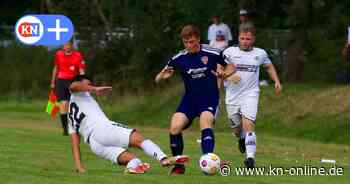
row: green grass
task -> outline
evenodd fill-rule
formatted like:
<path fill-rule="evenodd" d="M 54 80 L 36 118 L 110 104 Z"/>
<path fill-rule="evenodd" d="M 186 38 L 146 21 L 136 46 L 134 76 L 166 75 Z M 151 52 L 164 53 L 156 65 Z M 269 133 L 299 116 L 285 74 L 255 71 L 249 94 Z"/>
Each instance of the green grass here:
<path fill-rule="evenodd" d="M 193 158 L 188 165 L 187 174 L 173 179 L 167 175 L 168 169 L 161 167 L 138 150 L 132 149 L 144 160 L 151 163 L 152 167 L 150 173 L 140 176 L 124 175 L 122 167 L 114 165 L 92 154 L 87 145 L 82 145 L 83 160 L 89 171 L 85 174 L 78 174 L 74 172 L 70 148 L 70 137 L 63 137 L 57 120 L 51 120 L 44 112 L 46 101 L 23 99 L 18 100 L 1 98 L 0 103 L 0 183 L 85 183 L 184 183 L 310 183 L 348 183 L 350 176 L 350 160 L 349 127 L 350 114 L 346 112 L 350 109 L 349 86 L 303 85 L 285 85 L 283 94 L 279 97 L 273 96 L 273 91 L 270 87 L 262 89 L 257 126 L 258 145 L 257 160 L 257 166 L 281 166 L 287 168 L 306 165 L 331 167 L 320 163 L 320 159 L 324 158 L 337 160 L 338 166 L 344 167 L 345 176 L 237 176 L 233 174 L 227 177 L 217 176 L 204 176 L 199 170 L 197 163 L 200 156 L 200 146 L 196 143 L 196 139 L 199 135 L 198 124 L 194 123 L 194 126 L 185 132 L 185 153 Z M 129 125 L 142 131 L 144 135 L 152 139 L 163 148 L 166 153 L 170 153 L 167 129 L 170 117 L 176 107 L 182 90 L 181 86 L 177 85 L 170 90 L 162 90 L 153 95 L 120 97 L 108 96 L 98 98 L 110 119 L 127 121 Z M 238 152 L 236 142 L 232 137 L 226 123 L 225 112 L 222 113 L 216 124 L 216 152 L 222 159 L 232 161 L 232 168 L 242 166 L 243 155 Z"/>
<path fill-rule="evenodd" d="M 322 158 L 336 159 L 340 166 L 345 168 L 345 176 L 339 176 L 239 176 L 231 175 L 226 177 L 218 176 L 205 176 L 198 170 L 197 161 L 200 156 L 200 148 L 196 141 L 199 132 L 193 131 L 187 131 L 185 134 L 185 153 L 189 155 L 193 158 L 188 165 L 187 174 L 176 178 L 175 180 L 167 175 L 168 169 L 160 167 L 158 163 L 150 159 L 138 150 L 130 149 L 134 151 L 144 160 L 151 163 L 152 167 L 151 171 L 145 175 L 139 176 L 123 175 L 123 168 L 112 164 L 92 154 L 87 145 L 82 145 L 82 150 L 83 160 L 89 172 L 83 174 L 78 174 L 73 171 L 73 162 L 70 150 L 70 141 L 69 137 L 63 137 L 58 126 L 47 119 L 40 122 L 32 120 L 25 120 L 21 121 L 8 119 L 2 119 L 0 127 L 1 142 L 0 147 L 0 159 L 1 157 L 0 173 L 1 183 L 77 183 L 138 183 L 140 182 L 147 183 L 238 183 L 326 183 L 334 181 L 336 183 L 347 183 L 350 178 L 349 167 L 350 160 L 349 156 L 350 150 L 350 146 L 334 144 L 326 144 L 318 142 L 301 139 L 294 139 L 282 138 L 265 134 L 260 135 L 257 156 L 257 166 L 263 166 L 274 165 L 288 168 L 294 166 L 300 166 L 307 165 L 329 167 L 329 165 L 321 165 L 320 160 Z M 243 156 L 238 152 L 230 134 L 226 133 L 217 132 L 216 153 L 220 155 L 223 160 L 230 160 L 232 163 L 232 167 L 238 167 L 242 165 Z M 138 127 L 147 137 L 152 139 L 164 149 L 169 154 L 167 134 L 165 129 Z"/>
<path fill-rule="evenodd" d="M 292 85 L 285 85 L 283 92 L 280 96 L 276 97 L 271 86 L 266 88 L 261 88 L 261 93 L 257 119 L 257 131 L 267 133 L 273 134 L 277 136 L 298 137 L 325 142 L 349 144 L 350 136 L 347 132 L 350 128 L 350 113 L 348 113 L 350 108 L 350 86 L 333 86 L 322 84 L 297 84 Z M 171 115 L 175 110 L 181 97 L 182 87 L 178 85 L 167 90 L 161 90 L 156 94 L 145 96 L 137 96 L 116 98 L 107 102 L 109 103 L 103 103 L 108 116 L 115 120 L 122 120 L 134 125 L 156 126 L 157 127 L 167 128 Z M 221 103 L 221 114 L 218 119 L 216 125 L 216 129 L 222 131 L 228 131 L 227 120 L 223 97 Z M 197 128 L 196 125 L 192 130 Z M 224 93 L 220 96 L 224 97 Z M 102 101 L 107 99 L 101 99 Z"/>

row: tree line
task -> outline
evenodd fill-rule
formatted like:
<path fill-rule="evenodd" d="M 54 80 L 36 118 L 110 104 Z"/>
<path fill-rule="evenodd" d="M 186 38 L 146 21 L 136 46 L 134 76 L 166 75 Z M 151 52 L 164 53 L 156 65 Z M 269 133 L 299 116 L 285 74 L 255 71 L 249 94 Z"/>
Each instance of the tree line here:
<path fill-rule="evenodd" d="M 57 13 L 67 15 L 73 22 L 81 44 L 80 48 L 84 53 L 88 66 L 88 72 L 98 81 L 105 81 L 125 90 L 137 90 L 152 87 L 154 74 L 163 67 L 168 58 L 183 48 L 179 35 L 181 28 L 185 25 L 191 23 L 196 24 L 202 31 L 202 41 L 206 42 L 207 27 L 211 24 L 210 20 L 213 15 L 220 15 L 225 23 L 235 32 L 239 27 L 238 13 L 241 8 L 249 10 L 258 29 L 257 46 L 269 49 L 278 49 L 278 55 L 270 54 L 274 62 L 280 62 L 279 69 L 283 82 L 334 81 L 335 75 L 348 67 L 339 54 L 345 42 L 346 36 L 346 29 L 350 22 L 350 1 L 344 0 L 337 1 L 327 0 L 267 0 L 263 1 L 249 0 L 172 0 L 165 1 L 157 0 L 142 1 L 138 0 L 49 0 L 31 1 L 26 7 L 20 0 L 3 0 L 0 9 L 5 18 L 1 20 L 7 24 L 14 24 L 19 17 L 26 13 Z M 52 53 L 45 53 L 39 49 L 33 49 L 38 51 L 37 55 L 45 57 L 37 61 L 43 66 L 42 73 L 49 76 L 51 61 L 43 62 L 52 58 Z M 4 61 L 9 58 L 11 48 L 2 48 L 0 52 L 3 62 L 0 62 L 1 68 L 11 68 L 13 63 Z M 24 70 L 36 70 L 22 60 L 14 66 L 25 65 Z M 14 46 L 18 50 L 31 49 Z M 45 84 L 41 82 L 35 85 L 41 86 Z M 32 51 L 26 54 L 37 54 Z M 277 42 L 279 48 L 274 48 Z M 31 79 L 32 82 L 40 79 Z M 13 11 L 9 11 L 15 5 Z"/>

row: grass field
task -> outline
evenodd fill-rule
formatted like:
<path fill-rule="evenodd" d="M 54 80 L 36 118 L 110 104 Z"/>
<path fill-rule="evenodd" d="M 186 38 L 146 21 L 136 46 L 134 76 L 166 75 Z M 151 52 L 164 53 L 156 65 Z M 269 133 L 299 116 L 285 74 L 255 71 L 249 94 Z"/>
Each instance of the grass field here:
<path fill-rule="evenodd" d="M 74 172 L 70 148 L 70 139 L 61 135 L 61 131 L 57 121 L 52 121 L 43 111 L 45 104 L 45 100 L 0 100 L 0 183 L 72 183 L 76 184 L 83 183 L 202 183 L 284 183 L 350 183 L 350 145 L 347 141 L 348 136 L 349 116 L 348 112 L 350 101 L 348 93 L 350 88 L 345 86 L 335 87 L 314 86 L 310 88 L 305 86 L 290 86 L 281 97 L 273 97 L 271 89 L 263 90 L 261 101 L 261 108 L 257 130 L 258 141 L 257 166 L 267 166 L 271 165 L 287 168 L 308 165 L 319 167 L 323 166 L 328 168 L 333 165 L 319 163 L 322 158 L 335 159 L 338 166 L 344 169 L 344 176 L 237 176 L 234 171 L 236 167 L 242 166 L 243 156 L 238 152 L 236 143 L 227 129 L 223 113 L 216 126 L 216 153 L 224 160 L 232 161 L 232 171 L 230 176 L 205 176 L 200 172 L 197 162 L 200 156 L 200 148 L 196 140 L 199 135 L 197 125 L 185 132 L 185 153 L 192 157 L 187 169 L 187 175 L 174 178 L 168 176 L 168 168 L 163 168 L 139 151 L 132 149 L 144 160 L 151 163 L 152 167 L 150 172 L 142 176 L 124 175 L 122 167 L 116 166 L 92 154 L 87 145 L 82 145 L 83 160 L 88 170 L 86 174 L 78 174 Z M 113 119 L 121 119 L 130 122 L 132 126 L 139 129 L 148 137 L 152 139 L 163 148 L 165 152 L 170 153 L 166 127 L 170 115 L 176 106 L 180 89 L 176 88 L 174 90 L 152 96 L 118 98 L 111 100 L 102 98 L 104 108 Z"/>

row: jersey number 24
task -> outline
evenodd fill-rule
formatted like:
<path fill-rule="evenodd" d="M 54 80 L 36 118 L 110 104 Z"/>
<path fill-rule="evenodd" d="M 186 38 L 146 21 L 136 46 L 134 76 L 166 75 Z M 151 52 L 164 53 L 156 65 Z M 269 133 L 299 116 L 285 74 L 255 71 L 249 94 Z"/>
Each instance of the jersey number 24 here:
<path fill-rule="evenodd" d="M 78 131 L 81 122 L 86 116 L 83 112 L 79 113 L 79 109 L 78 105 L 74 102 L 73 101 L 70 105 L 69 112 L 68 116 L 71 122 L 71 124 L 74 130 Z"/>

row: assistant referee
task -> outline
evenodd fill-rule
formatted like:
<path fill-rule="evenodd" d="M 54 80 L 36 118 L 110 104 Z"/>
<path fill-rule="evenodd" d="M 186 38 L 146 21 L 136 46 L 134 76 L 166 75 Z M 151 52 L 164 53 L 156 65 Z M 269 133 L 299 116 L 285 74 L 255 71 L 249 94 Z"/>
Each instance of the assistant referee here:
<path fill-rule="evenodd" d="M 58 50 L 55 55 L 54 66 L 51 79 L 51 83 L 50 87 L 55 90 L 58 97 L 58 100 L 60 104 L 60 117 L 62 125 L 63 131 L 63 135 L 68 135 L 67 121 L 67 117 L 68 107 L 70 96 L 69 86 L 74 78 L 78 75 L 82 75 L 85 74 L 85 63 L 82 54 L 78 51 L 74 50 L 72 40 L 62 46 L 62 49 Z"/>

